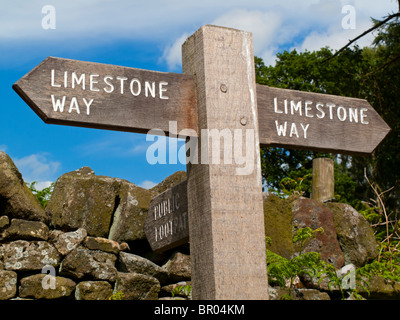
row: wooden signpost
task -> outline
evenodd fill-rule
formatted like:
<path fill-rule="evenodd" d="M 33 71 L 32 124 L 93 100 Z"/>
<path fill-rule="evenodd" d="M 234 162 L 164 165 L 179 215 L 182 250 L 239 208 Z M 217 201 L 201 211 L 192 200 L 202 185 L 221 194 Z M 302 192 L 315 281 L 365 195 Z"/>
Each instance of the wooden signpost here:
<path fill-rule="evenodd" d="M 147 133 L 150 129 L 157 128 L 169 133 L 168 120 L 177 121 L 178 130 L 186 128 L 196 128 L 197 124 L 196 102 L 193 77 L 180 74 L 157 72 L 111 65 L 58 58 L 49 57 L 14 84 L 13 88 L 45 123 L 114 130 L 139 133 Z"/>
<path fill-rule="evenodd" d="M 208 133 L 215 129 L 219 132 L 234 131 L 234 142 L 244 141 L 239 148 L 253 163 L 255 169 L 245 174 L 237 174 L 243 163 L 229 162 L 194 162 L 187 165 L 188 180 L 172 188 L 152 200 L 144 229 L 154 251 L 162 251 L 184 243 L 190 238 L 192 269 L 193 299 L 268 299 L 268 291 L 261 178 L 260 145 L 317 150 L 335 153 L 370 154 L 383 139 L 390 129 L 368 103 L 364 100 L 266 87 L 255 83 L 253 48 L 251 33 L 214 26 L 203 26 L 183 44 L 183 74 L 164 73 L 117 66 L 49 57 L 13 85 L 14 89 L 35 112 L 47 123 L 143 133 L 155 128 L 169 133 L 169 121 L 177 121 L 177 130 L 188 129 L 198 137 L 198 145 L 209 139 Z M 207 148 L 199 150 L 199 159 L 208 159 L 213 151 L 212 145 L 206 144 Z M 216 158 L 225 159 L 221 152 Z"/>
<path fill-rule="evenodd" d="M 268 87 L 261 85 L 257 85 L 257 99 L 259 111 L 260 137 L 261 144 L 266 145 L 335 153 L 357 155 L 370 155 L 388 133 L 390 129 L 373 108 L 366 100 L 339 96 Z"/>

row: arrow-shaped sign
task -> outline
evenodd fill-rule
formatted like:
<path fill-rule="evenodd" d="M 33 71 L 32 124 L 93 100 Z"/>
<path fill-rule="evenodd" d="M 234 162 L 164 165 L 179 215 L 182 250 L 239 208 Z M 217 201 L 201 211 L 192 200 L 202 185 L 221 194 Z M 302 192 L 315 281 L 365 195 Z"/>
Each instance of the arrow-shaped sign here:
<path fill-rule="evenodd" d="M 359 154 L 364 155 L 372 153 L 388 133 L 390 129 L 373 108 L 366 100 L 325 94 L 312 93 L 286 89 L 274 88 L 261 85 L 257 85 L 257 94 L 260 144 L 292 148 L 346 154 Z"/>
<path fill-rule="evenodd" d="M 39 116 L 46 123 L 144 133 L 151 129 L 160 129 L 167 133 L 170 120 L 177 121 L 178 130 L 186 128 L 197 128 L 196 102 L 193 77 L 181 74 L 156 72 L 112 65 L 49 57 L 14 84 L 13 88 L 23 99 Z"/>
<path fill-rule="evenodd" d="M 169 121 L 176 121 L 178 133 L 183 129 L 192 129 L 198 131 L 194 77 L 182 74 L 157 72 L 111 65 L 49 57 L 14 84 L 13 88 L 40 117 L 46 123 L 144 133 L 152 129 L 161 129 L 166 133 L 170 132 Z M 332 95 L 306 92 L 257 85 L 257 100 L 260 144 L 266 146 L 275 146 L 347 154 L 370 154 L 391 130 L 366 100 Z"/>

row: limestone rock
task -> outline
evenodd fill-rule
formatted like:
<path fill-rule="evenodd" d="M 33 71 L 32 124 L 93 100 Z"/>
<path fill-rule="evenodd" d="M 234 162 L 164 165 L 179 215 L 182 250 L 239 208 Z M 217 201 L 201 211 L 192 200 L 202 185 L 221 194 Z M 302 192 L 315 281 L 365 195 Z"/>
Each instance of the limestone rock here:
<path fill-rule="evenodd" d="M 172 296 L 172 292 L 174 292 L 174 297 L 176 297 L 191 298 L 191 294 L 187 294 L 188 292 L 181 288 L 186 288 L 192 285 L 191 281 L 182 281 L 175 284 L 171 284 L 161 287 L 160 294 L 160 295 L 165 296 Z"/>
<path fill-rule="evenodd" d="M 337 235 L 340 245 L 344 255 L 345 263 L 348 264 L 353 264 L 357 267 L 360 267 L 376 258 L 378 254 L 378 245 L 375 238 L 373 230 L 365 218 L 350 205 L 342 203 L 331 203 L 327 205 L 334 212 L 334 222 L 336 227 Z"/>
<path fill-rule="evenodd" d="M 0 270 L 0 300 L 6 300 L 14 297 L 16 293 L 17 287 L 17 273 L 10 271 Z"/>
<path fill-rule="evenodd" d="M 71 232 L 62 233 L 57 236 L 52 240 L 54 245 L 59 252 L 63 255 L 66 255 L 76 248 L 85 238 L 87 235 L 86 229 L 80 228 L 78 230 Z"/>
<path fill-rule="evenodd" d="M 146 239 L 144 232 L 143 227 L 148 210 L 151 198 L 151 194 L 150 191 L 139 187 L 127 181 L 123 180 L 120 185 L 120 188 L 118 194 L 119 203 L 116 209 L 108 238 L 118 242 L 123 242 Z"/>
<path fill-rule="evenodd" d="M 144 258 L 133 254 L 128 253 L 120 252 L 119 257 L 119 267 L 120 271 L 127 272 L 131 272 L 149 275 L 158 279 L 161 284 L 164 284 L 168 278 L 168 274 L 167 270 Z"/>
<path fill-rule="evenodd" d="M 106 300 L 113 294 L 113 290 L 109 282 L 105 281 L 83 281 L 76 286 L 75 297 L 76 300 Z"/>
<path fill-rule="evenodd" d="M 132 241 L 145 238 L 143 230 L 143 225 L 150 201 L 151 195 L 149 191 L 125 180 L 96 175 L 89 167 L 84 167 L 75 171 L 64 174 L 56 181 L 51 199 L 46 207 L 46 211 L 50 217 L 52 226 L 60 229 L 73 230 L 80 228 L 86 228 L 88 236 L 108 238 L 117 242 Z"/>
<path fill-rule="evenodd" d="M 117 280 L 116 281 L 114 291 L 121 291 L 124 295 L 122 299 L 125 300 L 154 300 L 158 299 L 158 294 L 160 290 L 160 285 L 159 281 L 155 278 L 148 275 L 141 274 L 135 273 L 126 273 L 118 272 Z"/>
<path fill-rule="evenodd" d="M 2 233 L 0 239 L 9 241 L 10 240 L 47 240 L 49 235 L 49 229 L 47 225 L 42 222 L 38 221 L 31 221 L 20 219 L 12 219 L 10 225 Z"/>
<path fill-rule="evenodd" d="M 272 194 L 264 197 L 264 217 L 265 231 L 266 235 L 272 239 L 271 245 L 268 249 L 277 254 L 287 259 L 291 258 L 295 252 L 294 244 L 292 240 L 293 236 L 292 229 L 292 217 L 291 203 L 292 199 L 282 199 Z"/>
<path fill-rule="evenodd" d="M 382 277 L 377 275 L 373 275 L 371 279 L 367 281 L 368 285 L 368 292 L 362 286 L 357 286 L 358 293 L 367 299 L 380 300 L 396 300 L 400 299 L 400 282 L 394 282 L 386 280 Z"/>
<path fill-rule="evenodd" d="M 322 260 L 332 263 L 337 268 L 344 266 L 344 256 L 337 239 L 337 235 L 332 211 L 327 208 L 315 200 L 304 198 L 299 198 L 292 203 L 292 212 L 293 216 L 292 225 L 296 228 L 300 228 L 309 227 L 314 230 L 320 227 L 324 229 L 324 233 L 317 233 L 314 239 L 310 239 L 306 244 L 306 247 L 302 250 L 305 252 L 319 252 Z"/>
<path fill-rule="evenodd" d="M 294 289 L 291 294 L 293 300 L 330 300 L 329 296 L 326 292 L 322 292 L 318 290 L 312 289 Z"/>
<path fill-rule="evenodd" d="M 99 250 L 110 253 L 117 254 L 121 251 L 128 249 L 130 247 L 125 243 L 120 244 L 117 242 L 109 239 L 98 237 L 91 237 L 87 236 L 84 242 L 84 245 L 88 248 L 92 250 Z"/>
<path fill-rule="evenodd" d="M 9 225 L 10 222 L 8 216 L 0 216 L 0 230 L 4 228 Z"/>
<path fill-rule="evenodd" d="M 191 265 L 190 256 L 179 252 L 175 252 L 163 267 L 165 269 L 168 271 L 170 278 L 172 282 L 186 281 L 191 279 Z"/>
<path fill-rule="evenodd" d="M 4 214 L 11 218 L 16 218 L 28 220 L 41 221 L 46 223 L 48 221 L 48 217 L 36 198 L 25 184 L 20 173 L 11 158 L 4 152 L 0 151 L 0 214 Z"/>
<path fill-rule="evenodd" d="M 290 294 L 290 299 L 293 300 L 331 300 L 327 292 L 322 292 L 316 289 L 293 288 Z M 284 296 L 289 295 L 289 289 L 280 287 L 273 287 L 269 286 L 269 296 L 270 300 L 282 300 Z"/>
<path fill-rule="evenodd" d="M 184 181 L 187 179 L 187 175 L 185 171 L 179 171 L 166 178 L 160 183 L 150 189 L 151 195 L 152 198 L 163 192 Z"/>
<path fill-rule="evenodd" d="M 81 228 L 86 229 L 88 235 L 107 237 L 115 204 L 116 191 L 118 190 L 118 181 L 108 178 L 96 177 L 93 171 L 87 167 L 80 168 L 82 169 L 67 173 L 58 178 L 54 186 L 54 190 L 50 199 L 46 207 L 46 211 L 51 219 L 51 225 L 58 229 L 69 230 L 75 230 Z"/>
<path fill-rule="evenodd" d="M 54 299 L 66 297 L 70 297 L 75 289 L 76 283 L 72 280 L 67 278 L 61 277 L 54 277 L 49 275 L 41 274 L 37 274 L 35 275 L 29 276 L 21 279 L 21 284 L 19 288 L 19 296 L 22 298 L 47 299 Z"/>
<path fill-rule="evenodd" d="M 104 252 L 97 250 L 92 250 L 81 247 L 77 247 L 65 257 L 60 266 L 60 274 L 73 276 L 78 279 L 80 279 L 86 276 L 96 280 L 102 280 L 115 281 L 117 272 L 115 267 L 116 257 L 114 254 Z"/>
<path fill-rule="evenodd" d="M 8 243 L 2 245 L 4 268 L 8 270 L 22 271 L 39 270 L 46 266 L 56 266 L 59 264 L 60 258 L 59 254 L 55 247 L 47 242 L 43 241 L 32 241 L 19 240 Z"/>

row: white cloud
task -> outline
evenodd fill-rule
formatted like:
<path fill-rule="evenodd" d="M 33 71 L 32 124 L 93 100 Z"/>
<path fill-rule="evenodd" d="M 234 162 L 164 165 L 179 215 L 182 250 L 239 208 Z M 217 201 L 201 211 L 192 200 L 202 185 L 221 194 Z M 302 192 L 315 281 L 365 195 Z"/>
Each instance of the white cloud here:
<path fill-rule="evenodd" d="M 279 13 L 248 10 L 238 9 L 230 11 L 214 20 L 212 24 L 252 32 L 253 36 L 253 41 L 254 51 L 256 55 L 260 53 L 267 48 L 273 45 L 276 40 L 276 36 L 282 26 L 282 19 Z"/>
<path fill-rule="evenodd" d="M 34 154 L 24 157 L 20 159 L 15 159 L 14 161 L 18 169 L 21 173 L 25 182 L 29 182 L 37 181 L 37 185 L 45 185 L 50 181 L 54 181 L 57 177 L 57 175 L 61 166 L 60 162 L 54 161 L 49 160 L 47 154 L 44 153 L 40 154 Z"/>
<path fill-rule="evenodd" d="M 151 0 L 147 1 L 129 0 L 110 1 L 106 0 L 67 1 L 52 0 L 51 4 L 56 10 L 56 30 L 45 30 L 40 26 L 44 15 L 41 11 L 43 6 L 49 4 L 46 0 L 14 0 L 12 1 L 3 1 L 0 13 L 0 40 L 5 41 L 10 40 L 14 42 L 32 40 L 36 42 L 58 40 L 58 45 L 68 45 L 77 46 L 79 41 L 70 42 L 69 39 L 81 40 L 81 43 L 94 43 L 98 44 L 126 39 L 130 41 L 144 40 L 161 48 L 160 61 L 165 62 L 170 70 L 176 70 L 181 64 L 181 45 L 185 39 L 203 24 L 215 24 L 249 31 L 253 33 L 254 48 L 255 54 L 264 58 L 267 64 L 273 64 L 275 53 L 293 47 L 311 50 L 326 46 L 339 47 L 355 34 L 359 34 L 371 25 L 370 17 L 381 18 L 389 13 L 397 10 L 397 2 L 393 0 L 284 0 L 250 0 L 246 1 L 240 0 L 221 1 L 209 0 L 196 1 L 176 0 Z M 353 34 L 341 29 L 342 9 L 345 4 L 354 6 L 357 16 L 357 27 Z"/>
<path fill-rule="evenodd" d="M 293 47 L 301 51 L 309 50 L 308 51 L 318 50 L 323 47 L 328 46 L 333 49 L 339 49 L 348 43 L 348 42 L 361 34 L 372 26 L 371 17 L 380 18 L 387 14 L 390 10 L 390 6 L 381 5 L 378 11 L 378 7 L 371 2 L 366 7 L 364 2 L 354 1 L 349 4 L 354 8 L 355 29 L 347 29 L 343 28 L 342 21 L 347 19 L 349 12 L 342 13 L 340 6 L 335 10 L 338 14 L 336 19 L 332 21 L 323 30 L 316 28 L 311 30 L 302 43 Z M 371 33 L 359 39 L 354 45 L 356 44 L 362 47 L 371 45 L 375 35 L 371 34 Z M 324 16 L 328 17 L 333 15 L 331 14 L 325 13 L 322 17 Z M 350 2 L 348 1 L 341 1 L 343 5 Z"/>
<path fill-rule="evenodd" d="M 188 37 L 188 33 L 185 33 L 180 37 L 171 45 L 166 47 L 163 54 L 161 60 L 165 60 L 168 66 L 169 71 L 170 70 L 175 70 L 180 66 L 181 66 L 182 57 L 182 53 L 181 49 L 182 45 Z"/>
<path fill-rule="evenodd" d="M 150 189 L 154 187 L 154 186 L 158 184 L 152 181 L 146 180 L 144 181 L 143 182 L 139 184 L 139 187 L 146 189 Z"/>
<path fill-rule="evenodd" d="M 35 184 L 35 189 L 39 191 L 43 190 L 43 189 L 48 187 L 55 181 L 40 181 Z"/>

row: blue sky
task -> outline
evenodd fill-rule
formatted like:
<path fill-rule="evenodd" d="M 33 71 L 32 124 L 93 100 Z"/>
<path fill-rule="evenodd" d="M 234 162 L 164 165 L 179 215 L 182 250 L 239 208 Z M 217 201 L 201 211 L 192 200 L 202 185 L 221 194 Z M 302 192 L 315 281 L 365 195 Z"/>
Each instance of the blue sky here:
<path fill-rule="evenodd" d="M 27 73 L 48 56 L 119 65 L 136 68 L 161 71 L 181 72 L 181 43 L 204 24 L 212 24 L 236 28 L 252 32 L 255 55 L 263 58 L 266 64 L 273 64 L 276 53 L 284 50 L 313 51 L 325 46 L 337 49 L 371 26 L 370 17 L 379 18 L 397 10 L 397 1 L 391 0 L 265 0 L 227 1 L 155 0 L 142 1 L 130 0 L 68 0 L 1 0 L 2 8 L 0 15 L 0 151 L 4 151 L 11 156 L 27 182 L 37 181 L 42 186 L 54 181 L 62 174 L 89 165 L 97 174 L 125 179 L 144 187 L 151 187 L 176 171 L 186 169 L 184 165 L 163 164 L 151 165 L 146 161 L 146 149 L 152 142 L 146 142 L 146 135 L 45 124 L 11 88 L 12 84 Z M 46 14 L 41 11 L 46 4 L 55 7 L 55 29 L 44 29 L 41 23 Z M 341 12 L 346 5 L 351 5 L 355 10 L 355 29 L 343 28 L 348 11 Z M 372 35 L 359 41 L 360 46 L 370 45 Z"/>

